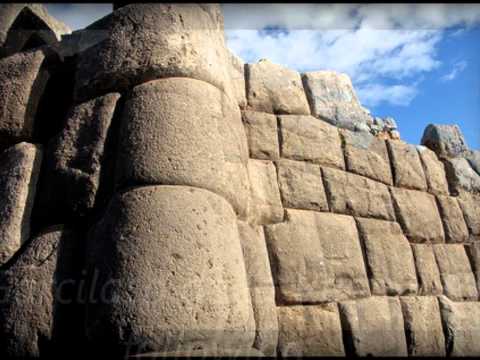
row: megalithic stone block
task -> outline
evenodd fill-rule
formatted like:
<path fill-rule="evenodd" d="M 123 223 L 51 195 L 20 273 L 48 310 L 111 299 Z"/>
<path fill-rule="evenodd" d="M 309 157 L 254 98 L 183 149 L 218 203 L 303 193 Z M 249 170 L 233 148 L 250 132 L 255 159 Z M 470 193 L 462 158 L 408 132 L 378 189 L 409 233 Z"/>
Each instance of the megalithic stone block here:
<path fill-rule="evenodd" d="M 0 207 L 0 265 L 6 263 L 19 249 L 23 243 L 27 241 L 30 235 L 30 217 L 36 192 L 36 187 L 40 170 L 42 158 L 42 151 L 40 146 L 26 143 L 20 143 L 0 153 L 0 202 L 2 205 Z"/>
<path fill-rule="evenodd" d="M 247 168 L 248 154 L 247 142 L 239 108 L 222 92 L 208 83 L 198 80 L 182 78 L 170 78 L 149 82 L 135 87 L 126 102 L 122 117 L 116 171 L 117 183 L 121 186 L 128 185 L 161 184 L 194 186 L 210 190 L 226 198 L 241 217 L 245 219 L 249 192 L 249 184 Z"/>
<path fill-rule="evenodd" d="M 389 150 L 392 167 L 393 171 L 394 183 L 395 186 L 411 189 L 426 191 L 427 189 L 427 183 L 421 161 L 419 155 L 415 146 L 413 145 L 391 140 L 387 140 L 387 146 Z"/>
<path fill-rule="evenodd" d="M 463 154 L 469 149 L 458 125 L 449 125 L 429 124 L 425 129 L 421 140 L 421 144 L 429 148 L 436 153 L 438 157 L 444 159 L 458 156 Z"/>
<path fill-rule="evenodd" d="M 417 148 L 423 167 L 428 187 L 428 192 L 438 195 L 449 195 L 449 190 L 445 170 L 444 164 L 438 159 L 435 153 L 431 150 L 423 146 L 417 146 Z"/>
<path fill-rule="evenodd" d="M 130 189 L 114 197 L 103 219 L 90 236 L 87 256 L 89 273 L 94 292 L 94 301 L 87 303 L 86 326 L 87 336 L 94 348 L 99 347 L 111 354 L 130 354 L 134 352 L 167 351 L 195 348 L 210 349 L 220 348 L 229 349 L 252 347 L 255 335 L 255 325 L 244 263 L 235 214 L 230 204 L 223 198 L 207 190 L 182 186 L 149 186 Z"/>

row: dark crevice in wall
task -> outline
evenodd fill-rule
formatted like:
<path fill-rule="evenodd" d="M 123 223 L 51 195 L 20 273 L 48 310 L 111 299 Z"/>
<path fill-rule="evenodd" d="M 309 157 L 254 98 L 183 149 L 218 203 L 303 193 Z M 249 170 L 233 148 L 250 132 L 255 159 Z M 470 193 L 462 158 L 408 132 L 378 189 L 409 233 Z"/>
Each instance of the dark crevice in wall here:
<path fill-rule="evenodd" d="M 357 218 L 355 216 L 354 219 L 356 227 L 358 234 L 359 241 L 362 254 L 362 258 L 364 263 L 367 276 L 369 284 L 369 289 L 371 293 L 372 289 L 372 285 L 371 283 L 373 278 L 373 271 L 367 257 L 367 251 L 365 242 L 364 237 L 365 239 L 365 235 L 362 231 Z"/>
<path fill-rule="evenodd" d="M 337 302 L 337 307 L 338 307 L 341 326 L 342 332 L 343 344 L 344 342 L 345 355 L 348 357 L 355 357 L 356 355 L 355 348 L 353 340 L 354 339 L 352 331 L 349 324 L 348 320 L 345 315 L 341 309 L 341 307 Z"/>
<path fill-rule="evenodd" d="M 397 177 L 395 167 L 393 163 L 393 159 L 394 157 L 393 153 L 393 149 L 391 148 L 390 141 L 386 141 L 387 154 L 392 176 L 392 180 L 393 186 L 396 186 L 396 179 Z"/>

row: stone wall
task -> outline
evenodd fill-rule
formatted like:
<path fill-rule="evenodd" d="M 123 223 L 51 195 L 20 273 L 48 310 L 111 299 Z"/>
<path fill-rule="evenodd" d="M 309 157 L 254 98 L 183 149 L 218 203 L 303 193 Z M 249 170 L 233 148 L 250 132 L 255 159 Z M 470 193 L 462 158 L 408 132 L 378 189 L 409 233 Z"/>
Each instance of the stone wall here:
<path fill-rule="evenodd" d="M 154 356 L 190 354 L 234 356 L 455 355 L 479 356 L 480 336 L 480 194 L 479 153 L 468 149 L 458 127 L 431 125 L 426 130 L 420 147 L 401 142 L 394 119 L 374 117 L 362 107 L 347 76 L 326 70 L 302 74 L 264 60 L 248 65 L 226 49 L 220 6 L 199 4 L 125 4 L 92 25 L 61 38 L 39 36 L 47 30 L 57 34 L 58 22 L 46 22 L 36 6 L 2 5 L 0 15 L 14 25 L 4 31 L 6 39 L 35 38 L 1 48 L 0 69 L 0 212 L 0 353 L 4 356 L 72 355 L 106 354 Z"/>

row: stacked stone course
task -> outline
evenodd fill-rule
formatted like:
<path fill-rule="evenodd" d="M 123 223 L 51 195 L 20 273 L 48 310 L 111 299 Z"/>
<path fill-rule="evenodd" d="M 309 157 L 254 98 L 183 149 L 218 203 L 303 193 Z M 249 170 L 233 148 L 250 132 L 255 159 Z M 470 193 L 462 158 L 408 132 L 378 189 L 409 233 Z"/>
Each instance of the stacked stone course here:
<path fill-rule="evenodd" d="M 91 26 L 61 38 L 43 35 L 46 27 L 55 35 L 62 28 L 34 5 L 2 5 L 0 15 L 10 27 L 0 32 L 5 39 L 22 39 L 22 45 L 12 46 L 12 40 L 1 42 L 0 77 L 0 200 L 2 204 L 0 224 L 0 354 L 8 356 L 44 356 L 70 353 L 74 345 L 80 354 L 103 353 L 152 357 L 160 355 L 329 356 L 411 356 L 480 355 L 480 286 L 480 178 L 477 152 L 468 149 L 458 127 L 429 125 L 420 147 L 401 142 L 394 120 L 375 118 L 360 105 L 348 76 L 324 70 L 303 74 L 266 61 L 246 65 L 225 47 L 221 6 L 209 4 L 124 4 Z M 68 95 L 68 111 L 52 113 L 51 124 L 46 118 L 53 78 L 66 69 L 74 82 L 65 81 L 63 89 Z"/>

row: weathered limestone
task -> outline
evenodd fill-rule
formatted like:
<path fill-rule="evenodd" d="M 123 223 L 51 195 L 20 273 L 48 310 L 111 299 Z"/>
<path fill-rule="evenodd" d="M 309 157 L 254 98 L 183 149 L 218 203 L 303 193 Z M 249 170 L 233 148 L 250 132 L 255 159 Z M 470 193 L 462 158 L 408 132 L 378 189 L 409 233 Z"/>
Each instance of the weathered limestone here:
<path fill-rule="evenodd" d="M 368 130 L 368 126 L 373 124 L 373 119 L 367 110 L 361 106 L 359 101 L 354 91 L 350 78 L 345 74 L 339 73 L 332 71 L 316 71 L 303 74 L 303 80 L 308 100 L 312 111 L 312 115 L 328 122 L 336 126 L 353 130 Z"/>
<path fill-rule="evenodd" d="M 475 280 L 464 246 L 460 244 L 433 244 L 435 256 L 439 269 L 445 295 L 455 301 L 459 301 L 478 300 L 478 292 Z"/>
<path fill-rule="evenodd" d="M 232 81 L 233 91 L 239 107 L 244 110 L 247 104 L 246 95 L 246 91 L 245 76 L 244 69 L 245 65 L 242 59 L 234 54 L 230 51 L 228 51 L 228 55 L 230 64 L 229 69 L 229 73 Z"/>
<path fill-rule="evenodd" d="M 343 169 L 345 168 L 343 153 L 341 147 L 341 142 L 337 128 L 327 123 L 310 116 L 300 116 L 287 115 L 283 116 L 279 116 L 281 140 L 281 156 L 288 159 L 312 162 L 316 164 Z"/>
<path fill-rule="evenodd" d="M 277 126 L 277 120 L 276 116 L 271 114 L 251 111 L 245 110 L 247 111 L 242 111 L 242 117 L 248 142 L 249 152 L 251 158 L 267 160 L 276 160 L 280 157 Z"/>
<path fill-rule="evenodd" d="M 4 358 L 37 357 L 51 346 L 56 301 L 62 300 L 61 292 L 63 286 L 73 281 L 72 274 L 62 273 L 62 265 L 58 266 L 56 262 L 67 261 L 64 257 L 69 248 L 71 242 L 75 240 L 72 232 L 65 230 L 61 227 L 56 227 L 47 230 L 33 239 L 22 252 L 9 266 L 0 273 L 1 300 L 0 305 L 0 355 Z M 64 298 L 63 302 L 69 300 Z"/>
<path fill-rule="evenodd" d="M 247 143 L 239 109 L 223 93 L 213 86 L 203 81 L 183 78 L 170 78 L 145 83 L 134 88 L 127 101 L 122 115 L 116 172 L 117 182 L 120 186 L 131 184 L 162 184 L 194 186 L 210 190 L 223 196 L 230 201 L 237 213 L 243 218 L 246 214 L 247 203 L 249 191 L 247 167 L 248 155 Z"/>
<path fill-rule="evenodd" d="M 30 235 L 30 218 L 36 191 L 36 186 L 40 170 L 42 158 L 42 151 L 40 146 L 26 143 L 20 143 L 0 153 L 0 261 L 0 265 L 5 264 L 28 239 Z"/>
<path fill-rule="evenodd" d="M 44 91 L 49 75 L 49 74 L 42 65 L 45 61 L 46 55 L 44 50 L 37 50 L 25 52 L 15 54 L 0 60 L 0 112 L 1 116 L 0 127 L 0 149 L 7 147 L 19 142 L 31 140 L 33 135 L 34 125 L 34 119 L 40 99 Z"/>
<path fill-rule="evenodd" d="M 389 158 L 385 140 L 380 139 L 366 132 L 353 132 L 345 129 L 341 129 L 340 133 L 343 139 L 345 156 L 346 168 L 348 171 L 379 181 L 388 185 L 392 185 L 393 183 Z"/>
<path fill-rule="evenodd" d="M 105 162 L 105 146 L 111 125 L 116 104 L 121 95 L 117 93 L 112 93 L 75 106 L 71 109 L 63 130 L 50 142 L 46 159 L 47 178 L 45 183 L 42 187 L 41 199 L 43 208 L 60 216 L 71 214 L 81 216 L 93 209 L 96 204 L 102 170 L 102 166 Z"/>
<path fill-rule="evenodd" d="M 416 148 L 414 145 L 404 143 L 396 141 L 387 140 L 387 144 L 389 151 L 393 169 L 394 185 L 400 187 L 425 191 L 427 191 L 427 184 L 421 161 Z"/>
<path fill-rule="evenodd" d="M 461 209 L 456 198 L 447 196 L 437 196 L 438 207 L 440 212 L 441 217 L 444 225 L 445 237 L 447 243 L 457 243 L 466 241 L 469 237 L 468 229 Z"/>
<path fill-rule="evenodd" d="M 346 354 L 357 356 L 407 356 L 407 349 L 402 312 L 400 302 L 397 297 L 369 297 L 369 298 L 350 301 L 340 302 L 339 307 L 343 330 L 351 344 L 345 344 L 347 348 L 351 347 L 353 350 L 353 354 Z"/>
<path fill-rule="evenodd" d="M 325 302 L 366 296 L 370 295 L 368 283 L 360 245 L 354 219 L 348 216 L 301 210 L 286 210 L 287 216 L 286 222 L 265 227 L 265 231 L 277 295 L 282 304 L 309 303 Z"/>
<path fill-rule="evenodd" d="M 397 220 L 400 223 L 405 234 L 410 241 L 418 243 L 438 243 L 445 242 L 445 237 L 443 228 L 439 213 L 434 196 L 420 191 L 395 188 L 391 187 L 391 191 L 393 200 L 397 213 Z"/>
<path fill-rule="evenodd" d="M 230 61 L 224 41 L 223 26 L 223 18 L 219 4 L 133 4 L 124 6 L 88 27 L 86 31 L 104 31 L 103 40 L 81 52 L 79 56 L 75 85 L 75 96 L 79 101 L 87 97 L 97 96 L 108 92 L 121 91 L 150 80 L 167 77 L 186 77 L 205 81 L 225 91 L 231 99 L 235 99 L 229 74 Z"/>
<path fill-rule="evenodd" d="M 284 306 L 278 307 L 279 323 L 280 328 L 279 337 L 279 352 L 282 357 L 303 356 L 345 356 L 342 336 L 342 332 L 337 304 L 335 302 L 322 305 L 302 306 Z"/>
<path fill-rule="evenodd" d="M 445 170 L 443 163 L 439 160 L 434 152 L 427 148 L 423 146 L 417 146 L 417 148 L 423 167 L 428 187 L 428 191 L 433 194 L 440 195 L 448 195 L 449 193 L 448 185 L 446 177 Z"/>
<path fill-rule="evenodd" d="M 480 196 L 476 195 L 463 193 L 460 197 L 457 198 L 464 215 L 464 218 L 471 234 L 475 236 L 480 236 Z"/>
<path fill-rule="evenodd" d="M 279 187 L 278 187 L 276 170 L 274 165 L 271 161 L 248 159 L 248 169 L 250 181 L 250 195 L 248 215 L 249 222 L 255 224 L 265 224 L 281 222 L 284 216 L 284 212 L 280 195 Z"/>
<path fill-rule="evenodd" d="M 442 295 L 439 299 L 443 322 L 446 329 L 446 340 L 448 356 L 458 357 L 467 356 L 471 356 L 476 357 L 480 356 L 480 302 L 454 302 Z"/>
<path fill-rule="evenodd" d="M 447 178 L 449 184 L 450 190 L 453 195 L 459 195 L 463 191 L 471 192 L 480 194 L 480 175 L 471 167 L 469 162 L 464 158 L 455 158 L 453 159 L 447 159 L 444 161 Z"/>
<path fill-rule="evenodd" d="M 468 148 L 462 133 L 458 125 L 447 125 L 429 124 L 425 129 L 421 140 L 421 144 L 429 148 L 435 152 L 439 158 L 445 159 L 451 157 L 455 157 L 463 154 Z"/>
<path fill-rule="evenodd" d="M 409 356 L 446 356 L 445 345 L 445 341 L 442 326 L 442 322 L 440 314 L 440 308 L 436 297 L 426 296 L 404 296 L 400 298 L 405 324 L 405 330 L 408 347 L 408 352 Z"/>
<path fill-rule="evenodd" d="M 429 295 L 439 295 L 443 294 L 443 288 L 438 267 L 432 245 L 428 244 L 411 244 L 414 257 L 419 286 L 418 295 L 424 296 Z"/>
<path fill-rule="evenodd" d="M 472 266 L 472 269 L 474 273 L 478 291 L 480 288 L 480 241 L 475 241 L 470 244 L 466 246 L 466 251 Z"/>
<path fill-rule="evenodd" d="M 471 150 L 467 152 L 466 153 L 464 156 L 467 160 L 472 168 L 478 173 L 476 174 L 480 174 L 480 151 L 478 150 Z"/>
<path fill-rule="evenodd" d="M 253 110 L 258 111 L 279 114 L 286 114 L 309 115 L 310 111 L 303 87 L 301 78 L 299 73 L 295 71 L 273 63 L 267 60 L 263 59 L 255 64 L 246 64 L 247 95 L 248 107 Z"/>
<path fill-rule="evenodd" d="M 200 346 L 204 349 L 252 347 L 255 335 L 255 324 L 235 215 L 231 206 L 221 197 L 207 190 L 181 186 L 149 186 L 132 189 L 119 194 L 112 200 L 104 218 L 96 228 L 90 239 L 87 258 L 90 277 L 95 275 L 94 288 L 94 298 L 100 301 L 88 303 L 86 325 L 88 339 L 94 344 L 101 344 L 102 349 L 121 352 L 127 345 L 137 345 L 145 351 L 167 351 Z"/>
<path fill-rule="evenodd" d="M 364 217 L 370 217 L 388 220 L 395 220 L 394 210 L 390 194 L 387 186 L 383 184 L 358 175 L 331 168 L 322 167 L 322 173 L 325 184 L 325 188 L 330 205 L 330 209 L 334 212 L 350 215 Z"/>
<path fill-rule="evenodd" d="M 284 207 L 308 210 L 325 211 L 329 210 L 328 204 L 322 179 L 320 165 L 286 159 L 282 159 L 276 163 L 278 172 L 278 179 L 282 200 Z"/>
<path fill-rule="evenodd" d="M 369 277 L 371 289 L 373 295 L 408 295 L 417 293 L 418 288 L 413 255 L 408 241 L 403 234 L 399 224 L 394 222 L 369 219 L 362 219 L 358 218 L 357 221 L 359 231 L 365 247 L 366 259 L 366 263 L 369 270 Z"/>
<path fill-rule="evenodd" d="M 255 340 L 253 346 L 267 356 L 276 356 L 276 352 L 278 339 L 278 320 L 275 301 L 275 293 L 270 264 L 267 251 L 263 229 L 261 226 L 252 226 L 247 223 L 239 221 L 238 225 L 248 281 L 255 320 L 256 328 Z"/>

